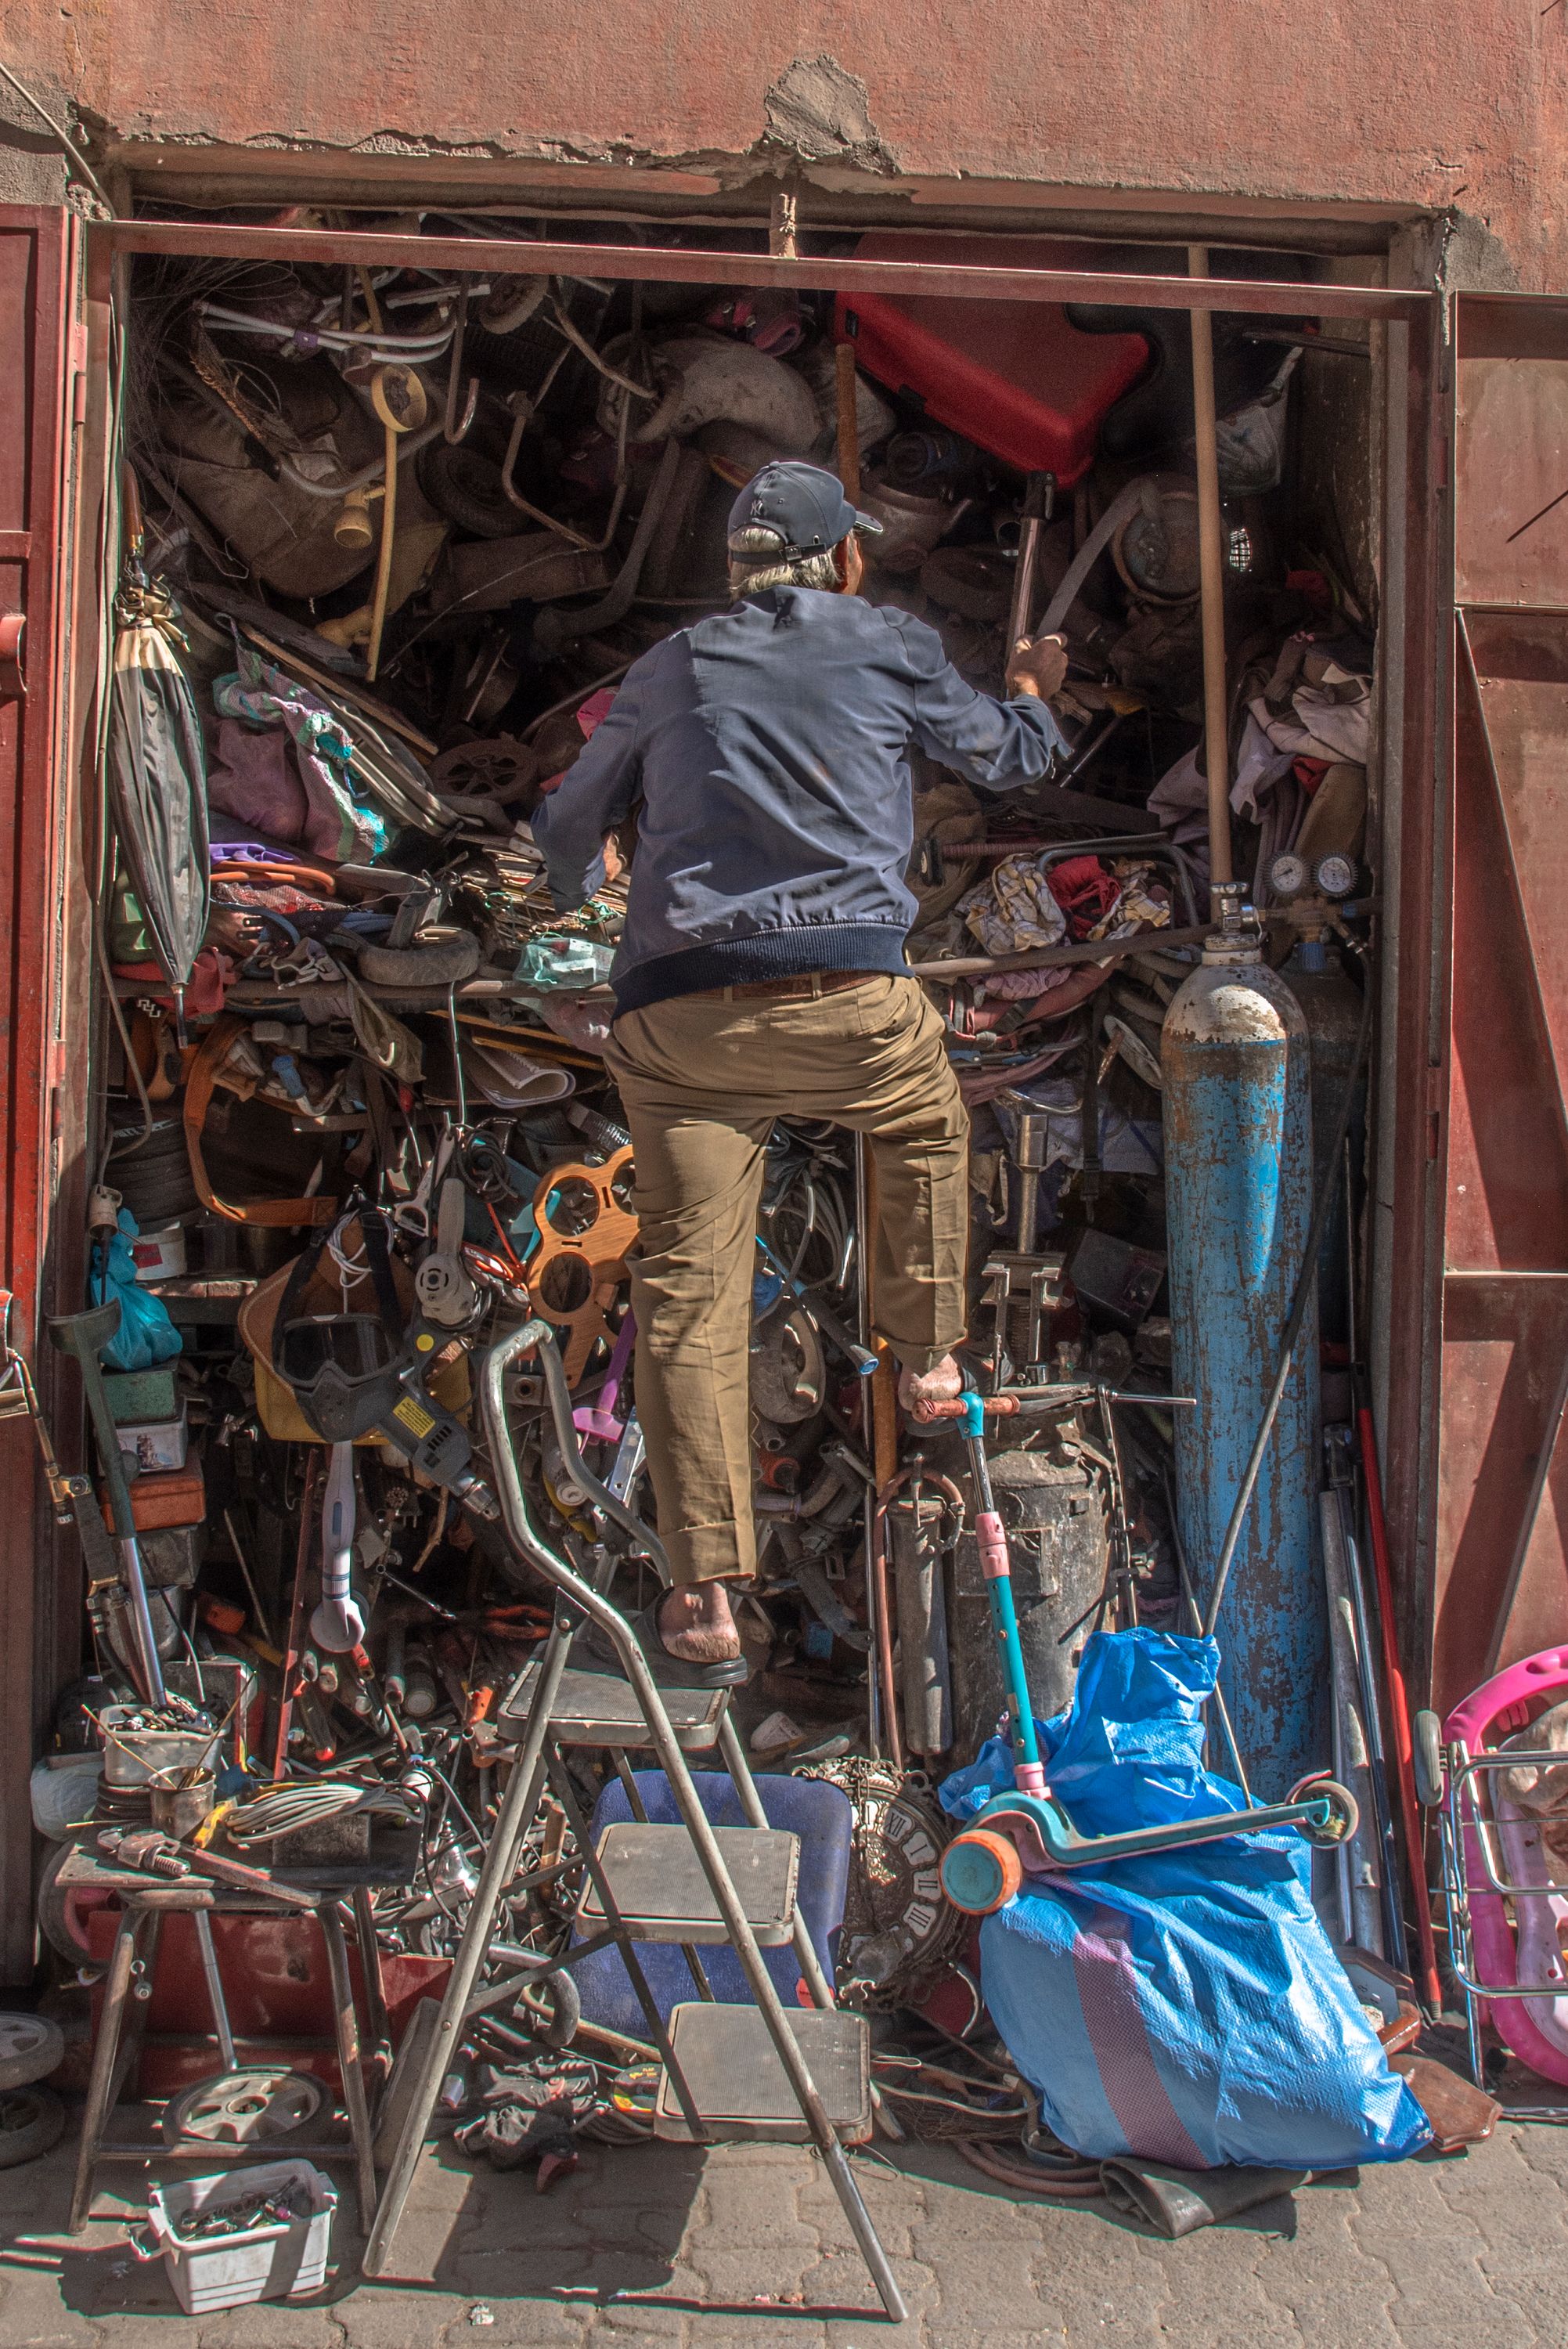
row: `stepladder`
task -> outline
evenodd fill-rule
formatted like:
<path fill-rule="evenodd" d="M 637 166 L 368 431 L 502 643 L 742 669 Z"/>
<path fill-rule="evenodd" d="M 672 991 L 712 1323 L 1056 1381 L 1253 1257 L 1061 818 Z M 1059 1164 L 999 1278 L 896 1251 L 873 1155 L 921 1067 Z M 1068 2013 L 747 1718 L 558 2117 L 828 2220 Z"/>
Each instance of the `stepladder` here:
<path fill-rule="evenodd" d="M 438 2017 L 405 2073 L 398 2124 L 363 2264 L 370 2276 L 386 2270 L 442 2085 L 474 2017 L 611 1945 L 618 1950 L 661 2066 L 654 2118 L 655 2135 L 702 2145 L 736 2137 L 809 2142 L 821 2158 L 888 2317 L 900 2322 L 907 2311 L 844 2148 L 871 2134 L 870 2039 L 865 2017 L 841 2011 L 798 1901 L 798 1838 L 770 1825 L 723 1691 L 661 1691 L 630 1623 L 593 1580 L 549 1547 L 534 1526 L 509 1433 L 505 1381 L 521 1359 L 534 1356 L 562 1453 L 603 1520 L 634 1539 L 668 1578 L 658 1539 L 585 1465 L 573 1429 L 571 1399 L 552 1330 L 537 1319 L 498 1340 L 484 1359 L 478 1396 L 502 1526 L 516 1555 L 554 1588 L 555 1618 L 544 1648 L 507 1694 L 497 1725 L 512 1758 Z M 525 1870 L 524 1857 L 547 1795 L 561 1806 L 582 1861 L 583 1882 L 572 1947 L 542 1961 L 523 1951 L 513 1973 L 497 1924 Z M 592 1829 L 565 1757 L 583 1746 L 608 1753 L 627 1792 L 630 1817 Z M 693 1994 L 662 2009 L 637 1951 L 653 1944 L 679 1950 Z M 742 1825 L 715 1826 L 686 1757 L 714 1755 L 733 1788 Z M 627 1757 L 635 1752 L 653 1758 L 676 1819 L 650 1819 Z M 702 1952 L 724 1945 L 734 1953 L 748 2001 L 715 1997 Z M 573 1667 L 573 1640 L 587 1623 L 616 1660 L 618 1673 Z M 788 1947 L 808 2004 L 787 2006 L 764 1952 Z"/>

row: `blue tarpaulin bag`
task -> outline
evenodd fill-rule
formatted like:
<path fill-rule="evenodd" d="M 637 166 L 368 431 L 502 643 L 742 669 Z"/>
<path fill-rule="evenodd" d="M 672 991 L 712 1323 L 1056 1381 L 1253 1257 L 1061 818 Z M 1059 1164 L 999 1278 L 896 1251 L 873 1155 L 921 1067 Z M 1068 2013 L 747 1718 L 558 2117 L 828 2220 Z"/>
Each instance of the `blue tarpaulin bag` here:
<path fill-rule="evenodd" d="M 122 1309 L 119 1330 L 100 1350 L 100 1361 L 113 1372 L 133 1372 L 151 1368 L 181 1353 L 183 1342 L 160 1298 L 138 1281 L 130 1244 L 139 1235 L 139 1227 L 128 1210 L 120 1209 L 117 1229 L 106 1243 L 101 1237 L 94 1243 L 88 1282 L 89 1302 L 95 1307 L 117 1298 Z"/>
<path fill-rule="evenodd" d="M 1047 1878 L 1026 1876 L 1020 1894 L 983 1922 L 981 1953 L 985 2002 L 1019 2070 L 1039 2092 L 1044 2121 L 1068 2147 L 1094 2159 L 1131 2154 L 1197 2169 L 1229 2164 L 1326 2169 L 1406 2158 L 1431 2141 L 1422 2109 L 1387 2060 L 1311 1904 L 1311 1847 L 1293 1828 L 1150 1854 Z M 1087 1644 L 1071 1708 L 1038 1729 L 1051 1789 L 1080 1834 L 1107 1834 L 1246 1806 L 1241 1789 L 1202 1769 L 1201 1704 L 1213 1689 L 1221 1658 L 1215 1641 L 1141 1630 L 1094 1636 Z M 963 1824 L 1014 1783 L 1009 1744 L 998 1735 L 939 1789 L 944 1809 Z"/>

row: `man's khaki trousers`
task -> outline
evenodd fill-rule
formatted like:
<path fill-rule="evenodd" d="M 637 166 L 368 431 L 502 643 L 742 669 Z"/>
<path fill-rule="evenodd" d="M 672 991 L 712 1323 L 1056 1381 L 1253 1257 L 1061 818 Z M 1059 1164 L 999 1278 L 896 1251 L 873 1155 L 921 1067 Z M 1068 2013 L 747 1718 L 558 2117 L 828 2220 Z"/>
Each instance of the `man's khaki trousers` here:
<path fill-rule="evenodd" d="M 634 1147 L 639 1247 L 632 1261 L 632 1302 L 637 1319 L 636 1396 L 665 1545 L 677 1582 L 753 1573 L 756 1562 L 748 1369 L 757 1228 L 768 1137 L 780 1115 L 830 1121 L 868 1137 L 874 1164 L 877 1220 L 872 1273 L 874 1327 L 906 1367 L 930 1369 L 964 1337 L 967 1230 L 967 1120 L 945 1052 L 944 1024 L 913 978 L 875 976 L 811 997 L 688 996 L 629 1012 L 615 1020 L 605 1061 L 620 1089 Z"/>

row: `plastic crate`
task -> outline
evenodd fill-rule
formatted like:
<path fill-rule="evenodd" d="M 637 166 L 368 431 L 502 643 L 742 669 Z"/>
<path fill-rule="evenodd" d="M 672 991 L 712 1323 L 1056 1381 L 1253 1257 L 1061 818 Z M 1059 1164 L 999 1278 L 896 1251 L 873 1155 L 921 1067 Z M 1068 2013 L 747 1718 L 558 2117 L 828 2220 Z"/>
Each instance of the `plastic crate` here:
<path fill-rule="evenodd" d="M 324 2287 L 337 2196 L 328 2178 L 308 2162 L 295 2158 L 156 2185 L 150 2194 L 147 2228 L 150 2248 L 137 2247 L 142 2257 L 161 2255 L 181 2307 L 192 2315 L 269 2299 L 303 2300 Z M 191 2211 L 207 2211 L 294 2185 L 304 2186 L 312 2207 L 304 2217 L 204 2241 L 181 2240 L 176 2231 L 179 2220 Z"/>

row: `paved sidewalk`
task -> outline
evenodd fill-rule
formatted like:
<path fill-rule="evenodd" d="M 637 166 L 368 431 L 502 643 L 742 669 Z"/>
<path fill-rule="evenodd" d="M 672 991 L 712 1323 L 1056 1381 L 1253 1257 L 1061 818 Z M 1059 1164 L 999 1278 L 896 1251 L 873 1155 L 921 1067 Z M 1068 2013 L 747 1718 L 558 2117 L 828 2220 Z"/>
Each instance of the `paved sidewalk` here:
<path fill-rule="evenodd" d="M 1460 2159 L 1367 2170 L 1357 2182 L 1315 2187 L 1180 2244 L 1165 2243 L 1090 2205 L 1016 2204 L 946 2148 L 899 2148 L 899 2167 L 858 2154 L 856 2169 L 914 2314 L 896 2332 L 881 2318 L 828 2181 L 816 2160 L 794 2147 L 588 2149 L 575 2176 L 539 2197 L 531 2170 L 506 2177 L 469 2169 L 448 2148 L 427 2158 L 397 2246 L 400 2278 L 370 2285 L 346 2275 L 308 2308 L 261 2305 L 196 2322 L 175 2313 L 160 2267 L 137 2263 L 115 2212 L 132 2212 L 133 2170 L 114 2171 L 82 2238 L 63 2236 L 72 2151 L 0 2175 L 0 2344 L 8 2349 L 607 2349 L 610 2344 L 677 2344 L 677 2349 L 867 2349 L 903 2342 L 927 2349 L 1024 2349 L 1057 2341 L 1110 2349 L 1561 2349 L 1568 2340 L 1568 2131 L 1503 2122 L 1491 2142 Z"/>

